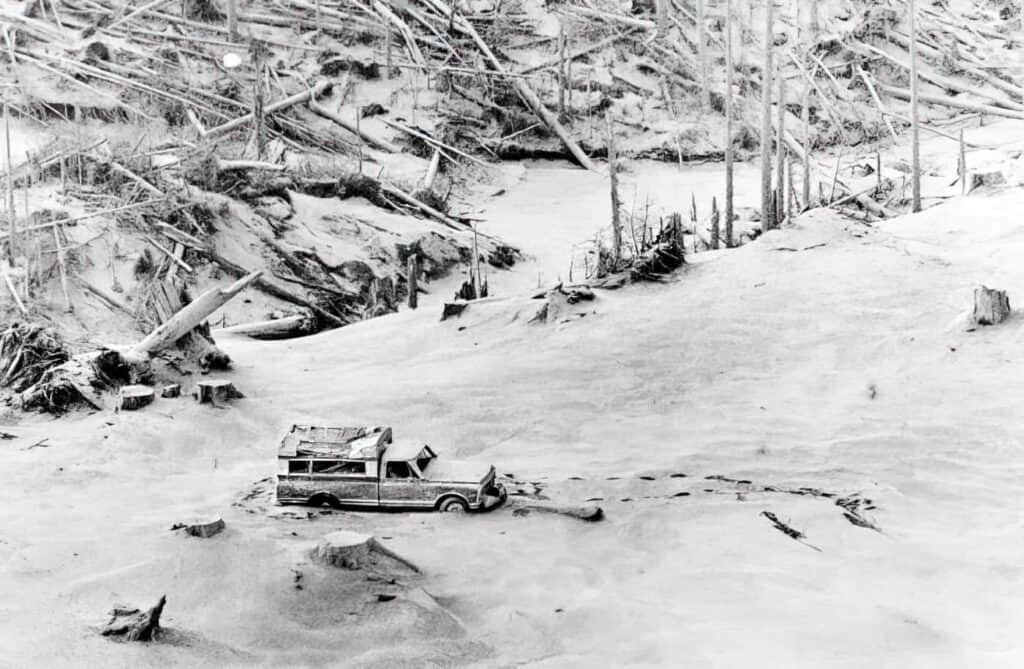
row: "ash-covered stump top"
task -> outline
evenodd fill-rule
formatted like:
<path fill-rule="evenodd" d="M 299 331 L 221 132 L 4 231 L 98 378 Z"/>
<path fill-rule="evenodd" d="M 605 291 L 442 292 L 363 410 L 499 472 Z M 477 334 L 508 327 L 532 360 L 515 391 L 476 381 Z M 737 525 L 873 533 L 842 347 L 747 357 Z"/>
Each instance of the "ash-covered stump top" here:
<path fill-rule="evenodd" d="M 328 566 L 349 569 L 362 569 L 372 567 L 393 567 L 397 564 L 420 574 L 420 570 L 415 564 L 383 546 L 373 536 L 347 531 L 337 531 L 323 537 L 313 552 L 312 557 L 314 561 Z"/>

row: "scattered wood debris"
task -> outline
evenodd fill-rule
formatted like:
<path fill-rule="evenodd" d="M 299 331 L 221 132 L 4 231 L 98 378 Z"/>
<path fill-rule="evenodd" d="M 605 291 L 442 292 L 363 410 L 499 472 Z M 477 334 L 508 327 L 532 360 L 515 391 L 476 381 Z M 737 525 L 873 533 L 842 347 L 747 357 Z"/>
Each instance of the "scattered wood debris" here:
<path fill-rule="evenodd" d="M 821 553 L 821 549 L 806 542 L 805 535 L 801 532 L 793 528 L 786 523 L 780 520 L 773 512 L 767 511 L 762 511 L 761 515 L 767 518 L 775 528 L 795 540 Z"/>

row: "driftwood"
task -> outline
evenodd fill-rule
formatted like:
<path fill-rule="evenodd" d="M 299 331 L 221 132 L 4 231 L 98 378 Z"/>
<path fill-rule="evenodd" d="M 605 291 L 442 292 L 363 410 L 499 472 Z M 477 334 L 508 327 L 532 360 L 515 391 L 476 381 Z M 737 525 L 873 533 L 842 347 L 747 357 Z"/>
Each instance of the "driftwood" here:
<path fill-rule="evenodd" d="M 211 289 L 188 304 L 137 344 L 130 349 L 127 355 L 133 358 L 141 359 L 173 344 L 199 325 L 217 309 L 239 293 L 260 276 L 261 272 L 257 271 L 246 276 L 227 287 Z"/>
<path fill-rule="evenodd" d="M 1006 291 L 991 289 L 985 286 L 980 286 L 974 290 L 974 305 L 971 320 L 975 325 L 982 326 L 998 324 L 1003 321 L 1009 316 L 1011 309 Z"/>
<path fill-rule="evenodd" d="M 152 387 L 145 385 L 129 385 L 121 387 L 119 391 L 119 409 L 130 411 L 135 410 L 152 403 L 155 397 L 155 392 Z"/>
<path fill-rule="evenodd" d="M 122 636 L 127 641 L 139 641 L 148 642 L 156 639 L 160 629 L 160 618 L 166 602 L 166 596 L 162 596 L 157 604 L 146 612 L 142 612 L 138 609 L 129 609 L 117 607 L 113 609 L 111 619 L 101 633 L 104 636 Z"/>

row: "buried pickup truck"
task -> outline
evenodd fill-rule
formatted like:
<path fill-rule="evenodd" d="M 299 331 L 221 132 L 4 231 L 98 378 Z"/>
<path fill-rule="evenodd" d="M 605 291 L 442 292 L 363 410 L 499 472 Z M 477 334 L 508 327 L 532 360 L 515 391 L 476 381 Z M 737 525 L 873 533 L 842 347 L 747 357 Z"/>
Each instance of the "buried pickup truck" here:
<path fill-rule="evenodd" d="M 495 481 L 495 469 L 471 463 L 441 460 L 429 446 L 415 443 L 392 443 L 392 430 L 388 427 L 323 427 L 294 425 L 282 441 L 278 452 L 277 497 L 278 503 L 328 504 L 335 507 L 352 506 L 375 508 L 419 508 L 455 512 L 486 509 L 501 504 L 507 496 L 503 486 Z"/>

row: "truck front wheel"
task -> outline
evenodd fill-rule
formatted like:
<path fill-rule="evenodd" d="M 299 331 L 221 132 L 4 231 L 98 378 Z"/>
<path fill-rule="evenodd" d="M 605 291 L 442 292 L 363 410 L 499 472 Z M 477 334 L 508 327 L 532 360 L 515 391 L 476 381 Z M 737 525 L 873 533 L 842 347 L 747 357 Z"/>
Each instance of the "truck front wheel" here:
<path fill-rule="evenodd" d="M 468 511 L 468 506 L 467 502 L 460 498 L 456 497 L 448 497 L 443 499 L 442 499 L 438 506 L 440 511 L 448 513 L 464 513 Z"/>

